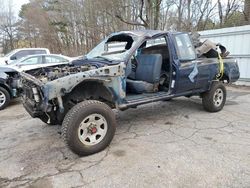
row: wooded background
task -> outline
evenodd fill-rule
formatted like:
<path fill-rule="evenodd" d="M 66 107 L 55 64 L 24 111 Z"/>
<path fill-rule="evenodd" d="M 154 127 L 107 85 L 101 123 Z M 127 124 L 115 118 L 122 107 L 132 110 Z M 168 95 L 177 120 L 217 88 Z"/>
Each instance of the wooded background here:
<path fill-rule="evenodd" d="M 16 48 L 27 47 L 43 47 L 48 48 L 54 53 L 59 53 L 72 56 L 82 55 L 86 53 L 106 36 L 115 31 L 141 29 L 177 30 L 178 31 L 197 31 L 250 24 L 250 0 L 32 0 L 27 4 L 23 5 L 17 18 L 13 10 L 13 0 L 9 0 L 7 4 L 0 0 L 0 41 L 4 53 Z"/>

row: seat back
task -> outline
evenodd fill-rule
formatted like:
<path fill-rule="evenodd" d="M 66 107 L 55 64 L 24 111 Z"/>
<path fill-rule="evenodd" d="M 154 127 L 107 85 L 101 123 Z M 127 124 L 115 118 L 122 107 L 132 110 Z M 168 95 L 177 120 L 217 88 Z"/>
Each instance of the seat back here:
<path fill-rule="evenodd" d="M 161 54 L 162 56 L 162 70 L 168 72 L 169 72 L 170 68 L 170 62 L 168 46 L 165 44 L 158 44 L 160 45 L 155 45 L 145 48 L 142 49 L 141 54 Z"/>
<path fill-rule="evenodd" d="M 159 81 L 160 79 L 161 70 L 162 64 L 162 58 L 161 54 L 144 54 L 137 57 L 138 63 L 136 70 L 136 72 L 135 79 L 138 80 L 144 81 L 150 83 L 155 83 Z"/>

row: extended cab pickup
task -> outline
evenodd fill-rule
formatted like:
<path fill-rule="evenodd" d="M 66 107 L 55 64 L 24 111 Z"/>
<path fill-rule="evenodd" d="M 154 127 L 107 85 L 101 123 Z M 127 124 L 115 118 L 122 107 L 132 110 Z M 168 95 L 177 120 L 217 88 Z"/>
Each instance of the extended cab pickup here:
<path fill-rule="evenodd" d="M 66 143 L 72 151 L 80 155 L 89 155 L 100 151 L 109 145 L 114 135 L 116 125 L 115 116 L 112 109 L 123 110 L 143 104 L 158 101 L 165 101 L 175 97 L 198 95 L 202 98 L 204 109 L 210 112 L 216 112 L 222 109 L 226 100 L 226 90 L 224 86 L 225 82 L 229 83 L 237 81 L 239 77 L 239 71 L 237 63 L 234 59 L 226 58 L 221 61 L 216 58 L 197 58 L 193 45 L 187 33 L 145 30 L 143 31 L 127 31 L 111 34 L 80 60 L 73 61 L 72 65 L 67 65 L 50 68 L 42 68 L 22 73 L 23 97 L 23 105 L 32 117 L 37 117 L 48 124 L 62 124 L 62 134 Z"/>

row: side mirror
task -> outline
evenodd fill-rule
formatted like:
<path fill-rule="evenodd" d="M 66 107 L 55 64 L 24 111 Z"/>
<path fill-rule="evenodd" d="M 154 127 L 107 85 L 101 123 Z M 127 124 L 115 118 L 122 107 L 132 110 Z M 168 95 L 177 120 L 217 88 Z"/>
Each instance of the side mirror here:
<path fill-rule="evenodd" d="M 8 65 L 8 60 L 5 60 L 5 64 Z"/>
<path fill-rule="evenodd" d="M 17 60 L 17 57 L 16 56 L 12 56 L 11 55 L 10 60 Z"/>

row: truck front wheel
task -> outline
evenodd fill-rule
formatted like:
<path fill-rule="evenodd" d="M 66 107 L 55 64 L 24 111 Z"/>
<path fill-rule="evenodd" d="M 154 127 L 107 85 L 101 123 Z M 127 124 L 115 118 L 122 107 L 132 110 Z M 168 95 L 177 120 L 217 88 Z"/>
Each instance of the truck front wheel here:
<path fill-rule="evenodd" d="M 226 89 L 223 83 L 219 82 L 215 81 L 217 82 L 213 82 L 210 90 L 203 94 L 202 99 L 202 103 L 205 110 L 209 112 L 216 112 L 220 111 L 224 107 L 226 100 Z"/>
<path fill-rule="evenodd" d="M 104 103 L 94 100 L 88 100 L 80 103 L 73 107 L 66 115 L 63 122 L 62 127 L 62 135 L 64 140 L 70 149 L 75 153 L 81 156 L 85 156 L 99 152 L 106 148 L 110 143 L 114 137 L 116 126 L 115 114 L 109 106 Z"/>

